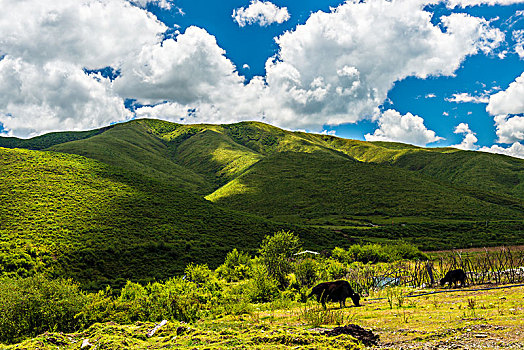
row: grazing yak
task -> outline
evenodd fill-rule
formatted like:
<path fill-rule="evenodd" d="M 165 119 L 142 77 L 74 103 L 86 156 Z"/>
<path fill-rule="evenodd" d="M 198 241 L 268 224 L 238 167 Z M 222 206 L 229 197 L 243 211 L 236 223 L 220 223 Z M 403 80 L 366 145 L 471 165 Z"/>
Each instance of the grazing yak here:
<path fill-rule="evenodd" d="M 323 307 L 326 308 L 326 301 L 336 302 L 340 302 L 340 308 L 345 307 L 345 302 L 346 298 L 351 298 L 355 306 L 359 306 L 360 296 L 356 293 L 353 290 L 348 282 L 343 280 L 338 281 L 321 283 L 313 287 L 312 291 L 308 297 L 314 296 L 315 294 L 318 302 L 322 303 Z"/>
<path fill-rule="evenodd" d="M 456 286 L 458 285 L 458 281 L 462 282 L 461 283 L 461 287 L 465 287 L 466 273 L 461 269 L 455 269 L 457 270 L 452 270 L 447 272 L 444 278 L 440 280 L 440 285 L 443 286 L 447 283 L 449 283 L 450 288 L 452 283 Z"/>

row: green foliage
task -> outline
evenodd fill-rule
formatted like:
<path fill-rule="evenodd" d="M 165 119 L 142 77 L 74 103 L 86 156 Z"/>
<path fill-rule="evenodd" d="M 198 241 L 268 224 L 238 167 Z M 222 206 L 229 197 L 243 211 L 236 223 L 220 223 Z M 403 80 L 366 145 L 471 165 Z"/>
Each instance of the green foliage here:
<path fill-rule="evenodd" d="M 221 263 L 232 246 L 255 250 L 265 233 L 285 227 L 259 218 L 219 208 L 200 197 L 182 190 L 175 184 L 154 181 L 149 178 L 82 157 L 60 153 L 22 150 L 0 149 L 0 258 L 0 273 L 7 276 L 29 276 L 39 272 L 48 272 L 55 276 L 71 277 L 80 282 L 85 289 L 98 290 L 108 284 L 119 289 L 130 279 L 145 284 L 156 279 L 165 279 L 183 272 L 188 262 L 208 263 L 213 269 Z M 243 275 L 245 270 L 237 273 Z"/>
<path fill-rule="evenodd" d="M 270 274 L 266 265 L 264 264 L 254 264 L 252 271 L 252 277 L 248 284 L 248 293 L 249 299 L 253 302 L 268 302 L 272 300 L 279 295 L 278 283 L 276 279 Z"/>
<path fill-rule="evenodd" d="M 101 129 L 84 132 L 53 133 L 30 139 L 0 138 L 0 146 L 42 149 L 47 151 L 36 151 L 0 149 L 0 272 L 2 276 L 31 276 L 39 272 L 74 278 L 86 289 L 97 290 L 108 285 L 121 289 L 128 279 L 144 284 L 182 273 L 188 263 L 206 264 L 213 269 L 223 262 L 224 255 L 236 246 L 252 254 L 265 234 L 283 229 L 297 232 L 308 249 L 318 250 L 349 247 L 351 243 L 406 241 L 426 250 L 504 244 L 523 244 L 524 214 L 524 161 L 506 156 L 449 149 L 428 149 L 396 143 L 353 141 L 330 136 L 287 131 L 259 122 L 245 122 L 228 125 L 184 125 L 155 120 L 136 120 Z M 217 271 L 227 281 L 240 280 L 249 275 L 249 265 L 240 264 Z M 369 261 L 388 259 L 397 253 L 364 248 L 357 252 Z M 321 273 L 336 276 L 343 271 L 332 264 L 333 271 Z M 285 285 L 284 273 L 277 273 L 279 286 Z M 353 259 L 337 257 L 342 262 Z"/>
<path fill-rule="evenodd" d="M 280 287 L 284 287 L 286 283 L 286 275 L 291 272 L 291 267 L 290 260 L 293 256 L 300 248 L 300 239 L 293 232 L 281 230 L 283 231 L 276 232 L 273 236 L 266 236 L 263 241 L 259 249 L 261 261 L 267 268 L 268 274 L 277 281 Z"/>
<path fill-rule="evenodd" d="M 299 287 L 310 287 L 316 282 L 317 278 L 317 269 L 318 269 L 316 260 L 310 259 L 303 259 L 298 261 L 294 265 L 294 271 Z"/>
<path fill-rule="evenodd" d="M 279 152 L 266 157 L 255 164 L 242 174 L 206 197 L 213 202 L 230 208 L 284 221 L 292 220 L 297 223 L 305 223 L 326 226 L 351 226 L 355 224 L 369 228 L 369 221 L 373 222 L 380 218 L 395 223 L 397 217 L 400 224 L 412 218 L 417 221 L 456 220 L 482 220 L 488 218 L 492 220 L 524 219 L 524 203 L 522 199 L 497 197 L 496 193 L 488 197 L 484 192 L 460 190 L 450 183 L 438 181 L 424 174 L 389 165 L 362 163 L 334 152 L 317 151 L 312 153 L 296 152 Z"/>
<path fill-rule="evenodd" d="M 337 310 L 323 309 L 320 305 L 316 304 L 313 306 L 309 306 L 307 302 L 305 305 L 304 303 L 304 308 L 300 310 L 300 317 L 305 323 L 314 328 L 317 328 L 323 325 L 335 325 L 339 326 L 343 323 L 345 318 L 342 310 Z"/>
<path fill-rule="evenodd" d="M 420 251 L 416 246 L 405 242 L 401 242 L 396 244 L 385 245 L 377 244 L 353 245 L 347 250 L 337 247 L 333 251 L 332 256 L 339 261 L 346 263 L 350 263 L 356 261 L 366 263 L 389 262 L 397 261 L 403 259 L 416 260 L 414 259 L 427 260 L 428 256 Z"/>
<path fill-rule="evenodd" d="M 250 273 L 250 258 L 249 254 L 243 252 L 239 252 L 236 248 L 229 252 L 226 256 L 224 263 L 218 267 L 216 271 L 219 277 L 224 278 L 227 282 L 233 282 L 242 280 L 248 277 Z"/>
<path fill-rule="evenodd" d="M 186 278 L 190 281 L 194 282 L 198 284 L 205 284 L 211 282 L 212 277 L 213 273 L 206 264 L 200 265 L 191 263 L 186 267 L 185 272 Z"/>
<path fill-rule="evenodd" d="M 75 317 L 82 309 L 87 299 L 85 294 L 79 290 L 78 285 L 68 280 L 49 280 L 40 275 L 22 279 L 13 279 L 5 278 L 0 280 L 0 342 L 16 342 L 28 336 L 35 336 L 44 332 L 57 330 L 71 332 L 79 329 L 80 325 Z"/>
<path fill-rule="evenodd" d="M 324 281 L 333 280 L 337 280 L 345 277 L 348 271 L 347 265 L 333 258 L 328 258 L 330 259 L 325 259 L 322 263 L 323 268 L 318 270 L 318 279 Z"/>
<path fill-rule="evenodd" d="M 36 150 L 40 150 L 48 148 L 55 145 L 73 141 L 86 139 L 97 135 L 111 129 L 114 126 L 110 126 L 102 128 L 88 131 L 72 132 L 54 132 L 28 139 L 20 139 L 12 137 L 0 137 L 0 147 L 13 148 L 22 148 Z"/>

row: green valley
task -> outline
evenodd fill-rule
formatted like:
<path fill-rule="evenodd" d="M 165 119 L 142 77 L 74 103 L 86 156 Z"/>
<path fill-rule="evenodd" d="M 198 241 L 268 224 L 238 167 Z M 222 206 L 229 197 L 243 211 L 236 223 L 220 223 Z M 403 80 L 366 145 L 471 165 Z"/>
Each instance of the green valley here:
<path fill-rule="evenodd" d="M 121 286 L 128 279 L 145 282 L 165 279 L 180 273 L 189 262 L 206 263 L 215 268 L 234 247 L 253 253 L 263 236 L 280 229 L 291 230 L 299 234 L 307 249 L 320 250 L 347 246 L 355 242 L 387 242 L 401 239 L 429 249 L 524 243 L 524 160 L 488 153 L 462 151 L 449 148 L 421 148 L 405 144 L 348 140 L 326 135 L 286 131 L 260 122 L 247 122 L 225 125 L 183 125 L 157 120 L 141 119 L 92 131 L 53 133 L 30 139 L 0 138 L 0 268 L 2 274 L 26 276 L 41 271 L 76 279 L 91 290 L 106 284 Z"/>

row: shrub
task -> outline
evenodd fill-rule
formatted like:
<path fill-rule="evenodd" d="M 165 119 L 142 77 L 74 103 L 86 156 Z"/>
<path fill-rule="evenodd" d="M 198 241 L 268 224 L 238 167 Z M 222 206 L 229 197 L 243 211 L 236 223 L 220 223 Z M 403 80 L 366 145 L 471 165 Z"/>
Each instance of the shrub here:
<path fill-rule="evenodd" d="M 324 281 L 340 279 L 345 277 L 348 271 L 346 265 L 337 260 L 333 259 L 334 258 L 330 258 L 324 260 L 321 265 L 322 267 L 317 270 L 319 280 L 324 280 Z"/>
<path fill-rule="evenodd" d="M 25 279 L 7 278 L 0 280 L 0 342 L 15 342 L 27 337 L 33 337 L 46 331 L 58 331 L 71 332 L 80 328 L 81 324 L 75 316 L 81 311 L 87 299 L 84 293 L 79 289 L 78 285 L 69 280 L 49 280 L 39 274 Z"/>
<path fill-rule="evenodd" d="M 300 287 L 304 286 L 309 287 L 313 285 L 317 279 L 317 264 L 315 260 L 311 259 L 304 259 L 299 261 L 294 264 L 295 276 Z"/>
<path fill-rule="evenodd" d="M 250 272 L 250 256 L 246 253 L 240 252 L 235 248 L 234 250 L 228 253 L 223 264 L 219 266 L 216 270 L 217 274 L 228 282 L 233 282 L 242 280 L 248 277 Z"/>
<path fill-rule="evenodd" d="M 333 251 L 332 256 L 339 261 L 345 263 L 350 263 L 356 261 L 366 263 L 388 262 L 392 262 L 404 259 L 408 259 L 413 260 L 417 259 L 422 260 L 427 260 L 428 256 L 420 251 L 416 246 L 405 242 L 400 242 L 400 243 L 389 245 L 372 244 L 358 245 L 352 245 L 346 252 L 344 249 L 336 247 Z"/>
<path fill-rule="evenodd" d="M 249 282 L 248 287 L 248 295 L 251 301 L 256 302 L 265 302 L 272 301 L 279 294 L 278 283 L 273 277 L 269 275 L 266 265 L 262 264 L 258 264 L 253 267 L 252 274 L 252 278 Z"/>
<path fill-rule="evenodd" d="M 205 284 L 211 281 L 213 276 L 213 272 L 209 268 L 207 264 L 202 264 L 202 265 L 190 263 L 186 268 L 185 271 L 186 278 L 190 281 L 194 282 L 198 284 Z"/>
<path fill-rule="evenodd" d="M 259 250 L 262 263 L 267 267 L 267 273 L 277 281 L 280 288 L 285 287 L 286 281 L 286 275 L 291 272 L 291 265 L 289 261 L 300 248 L 300 244 L 299 237 L 289 231 L 283 231 L 283 230 L 276 233 L 272 236 L 266 236 L 263 241 Z"/>
<path fill-rule="evenodd" d="M 335 324 L 339 326 L 344 323 L 344 319 L 345 319 L 343 310 L 335 310 L 325 309 L 319 305 L 309 307 L 307 302 L 300 311 L 300 317 L 305 323 L 314 328 L 317 328 L 323 325 Z"/>

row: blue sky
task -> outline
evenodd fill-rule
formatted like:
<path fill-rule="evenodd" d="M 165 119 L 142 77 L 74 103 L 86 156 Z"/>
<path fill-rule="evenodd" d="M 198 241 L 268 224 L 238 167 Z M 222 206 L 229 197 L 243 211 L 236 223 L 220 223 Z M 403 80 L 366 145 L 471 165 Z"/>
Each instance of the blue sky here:
<path fill-rule="evenodd" d="M 372 0 L 357 2 L 305 0 L 295 1 L 225 0 L 219 1 L 173 0 L 88 0 L 81 4 L 72 0 L 58 0 L 52 4 L 27 0 L 21 3 L 9 2 L 0 20 L 0 124 L 0 133 L 11 136 L 28 137 L 51 131 L 88 129 L 140 117 L 151 117 L 186 123 L 224 123 L 245 120 L 261 120 L 287 129 L 329 133 L 348 138 L 405 142 L 423 146 L 447 146 L 502 153 L 524 158 L 524 3 L 519 0 Z"/>

